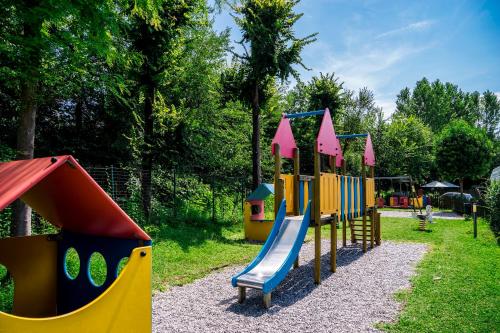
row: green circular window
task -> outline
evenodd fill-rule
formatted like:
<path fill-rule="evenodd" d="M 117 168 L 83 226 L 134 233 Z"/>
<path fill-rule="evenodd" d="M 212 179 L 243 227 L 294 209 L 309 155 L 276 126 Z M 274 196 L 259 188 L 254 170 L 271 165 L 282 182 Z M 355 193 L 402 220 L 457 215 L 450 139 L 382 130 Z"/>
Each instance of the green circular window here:
<path fill-rule="evenodd" d="M 102 255 L 98 252 L 94 252 L 90 257 L 89 262 L 89 276 L 90 280 L 94 285 L 98 287 L 103 285 L 106 280 L 107 270 L 107 266 L 106 261 Z"/>
<path fill-rule="evenodd" d="M 79 274 L 80 270 L 80 259 L 78 253 L 75 249 L 71 247 L 67 250 L 65 254 L 65 258 L 64 263 L 65 261 L 65 272 L 68 278 L 72 280 L 76 279 Z"/>
<path fill-rule="evenodd" d="M 125 257 L 121 259 L 117 266 L 116 275 L 118 277 L 128 262 L 129 258 L 127 257 Z"/>

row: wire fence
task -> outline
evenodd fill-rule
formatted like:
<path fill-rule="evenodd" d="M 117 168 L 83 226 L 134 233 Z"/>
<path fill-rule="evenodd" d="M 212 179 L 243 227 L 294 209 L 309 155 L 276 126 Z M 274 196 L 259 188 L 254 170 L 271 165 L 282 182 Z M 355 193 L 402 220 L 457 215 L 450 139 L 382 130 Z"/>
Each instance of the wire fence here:
<path fill-rule="evenodd" d="M 225 219 L 241 219 L 244 205 L 244 201 L 250 190 L 247 177 L 221 177 L 205 174 L 196 174 L 176 169 L 166 170 L 157 168 L 151 175 L 151 188 L 147 189 L 151 194 L 152 198 L 151 209 L 152 217 L 157 219 L 166 217 L 181 218 L 194 221 L 215 221 Z M 112 165 L 105 167 L 96 167 L 90 166 L 84 167 L 98 184 L 130 215 L 137 220 L 141 220 L 142 206 L 142 185 L 141 178 L 145 175 L 139 168 L 125 168 Z"/>

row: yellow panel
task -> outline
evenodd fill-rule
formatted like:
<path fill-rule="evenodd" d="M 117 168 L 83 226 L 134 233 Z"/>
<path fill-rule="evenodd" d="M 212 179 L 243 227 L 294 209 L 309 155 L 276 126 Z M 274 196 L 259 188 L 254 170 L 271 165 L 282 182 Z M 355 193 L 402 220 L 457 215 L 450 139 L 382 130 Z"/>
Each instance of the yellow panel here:
<path fill-rule="evenodd" d="M 305 212 L 309 198 L 309 181 L 305 181 L 304 184 L 304 200 L 303 204 L 304 214 Z"/>
<path fill-rule="evenodd" d="M 244 208 L 244 226 L 245 238 L 249 240 L 258 241 L 265 241 L 267 238 L 272 228 L 274 221 L 267 221 L 263 222 L 259 221 L 253 221 L 249 218 L 251 218 L 251 203 L 245 201 Z"/>
<path fill-rule="evenodd" d="M 367 190 L 366 188 L 367 200 L 367 206 L 370 207 L 374 207 L 375 203 L 375 183 L 373 178 L 367 178 L 366 180 L 366 184 Z"/>
<path fill-rule="evenodd" d="M 14 300 L 13 313 L 20 316 L 35 317 L 41 317 L 52 316 L 56 314 L 57 280 L 56 276 L 57 270 L 57 242 L 49 240 L 49 235 L 40 235 L 38 236 L 16 237 L 0 239 L 0 263 L 4 265 L 11 274 L 14 280 Z"/>
<path fill-rule="evenodd" d="M 337 215 L 339 222 L 341 217 L 340 211 L 341 203 L 341 183 L 340 179 L 341 179 L 339 175 L 337 175 L 336 178 L 336 190 L 337 196 L 336 194 L 337 210 Z"/>
<path fill-rule="evenodd" d="M 134 249 L 127 264 L 121 274 L 109 288 L 95 300 L 83 307 L 73 312 L 60 316 L 44 318 L 28 318 L 11 315 L 0 312 L 0 333 L 24 332 L 37 333 L 91 333 L 100 332 L 113 333 L 136 332 L 151 332 L 152 309 L 151 298 L 151 285 L 152 251 L 151 246 L 147 246 Z"/>
<path fill-rule="evenodd" d="M 286 213 L 289 214 L 293 214 L 294 212 L 294 175 L 285 174 L 281 174 L 280 177 L 284 182 L 285 184 L 285 191 L 286 209 Z"/>
<path fill-rule="evenodd" d="M 348 192 L 348 187 L 347 176 L 345 176 L 344 179 L 344 199 L 344 215 L 346 218 L 347 220 L 348 208 L 348 199 L 349 201 Z"/>
<path fill-rule="evenodd" d="M 337 208 L 336 201 L 337 193 L 336 191 L 337 187 L 336 183 L 337 179 L 336 175 L 331 173 L 322 173 L 320 181 L 320 208 L 321 214 L 333 214 L 337 212 Z"/>

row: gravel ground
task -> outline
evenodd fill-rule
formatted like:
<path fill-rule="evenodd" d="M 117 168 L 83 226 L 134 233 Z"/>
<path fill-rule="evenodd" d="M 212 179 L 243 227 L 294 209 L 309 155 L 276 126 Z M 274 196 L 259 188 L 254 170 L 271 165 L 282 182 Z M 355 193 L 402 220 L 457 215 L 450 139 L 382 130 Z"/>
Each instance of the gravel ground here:
<path fill-rule="evenodd" d="M 382 217 L 388 217 L 409 218 L 413 218 L 412 213 L 411 211 L 378 211 L 380 212 Z M 463 218 L 464 217 L 453 212 L 433 212 L 433 218 L 436 219 L 445 219 L 462 220 Z M 422 212 L 425 213 L 425 211 L 423 208 Z"/>
<path fill-rule="evenodd" d="M 272 307 L 267 310 L 262 307 L 262 292 L 251 289 L 247 291 L 247 301 L 243 304 L 237 304 L 237 289 L 232 287 L 230 283 L 231 276 L 240 271 L 243 267 L 233 267 L 212 274 L 191 284 L 180 287 L 175 287 L 166 292 L 155 294 L 153 301 L 153 332 L 366 332 L 377 332 L 372 326 L 378 322 L 387 322 L 395 319 L 400 309 L 400 304 L 395 301 L 392 296 L 397 290 L 410 287 L 409 279 L 414 273 L 414 267 L 423 256 L 427 249 L 425 245 L 417 244 L 399 244 L 386 242 L 363 255 L 360 247 L 352 246 L 341 249 L 339 243 L 337 272 L 333 275 L 329 271 L 329 241 L 325 240 L 322 243 L 322 285 L 314 286 L 312 274 L 314 246 L 313 242 L 305 243 L 300 254 L 300 267 L 292 271 L 272 294 Z"/>

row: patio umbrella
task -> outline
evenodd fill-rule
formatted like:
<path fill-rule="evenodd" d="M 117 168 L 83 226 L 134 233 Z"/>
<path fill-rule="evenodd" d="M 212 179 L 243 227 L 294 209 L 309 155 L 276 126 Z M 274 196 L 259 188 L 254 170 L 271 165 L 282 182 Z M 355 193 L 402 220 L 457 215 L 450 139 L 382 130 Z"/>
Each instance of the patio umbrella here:
<path fill-rule="evenodd" d="M 448 188 L 459 188 L 459 186 L 452 183 L 445 181 L 440 182 L 448 186 Z"/>
<path fill-rule="evenodd" d="M 425 188 L 448 188 L 449 186 L 442 182 L 437 181 L 433 181 L 429 183 L 422 186 L 420 187 Z"/>

